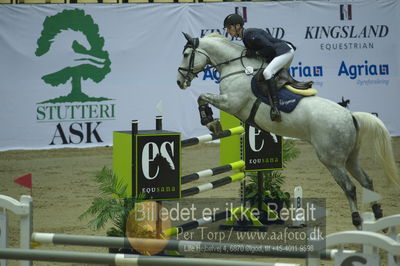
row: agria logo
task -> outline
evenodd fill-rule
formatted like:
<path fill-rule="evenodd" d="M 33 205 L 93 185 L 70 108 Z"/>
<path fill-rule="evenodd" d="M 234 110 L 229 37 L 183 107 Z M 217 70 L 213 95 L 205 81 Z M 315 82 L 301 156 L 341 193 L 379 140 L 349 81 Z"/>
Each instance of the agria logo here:
<path fill-rule="evenodd" d="M 314 77 L 322 77 L 323 75 L 323 66 L 319 66 L 317 65 L 315 66 L 305 65 L 304 66 L 302 62 L 298 62 L 297 65 L 294 65 L 289 68 L 290 74 L 291 74 L 293 78 Z M 202 80 L 204 81 L 209 80 L 213 81 L 217 84 L 221 83 L 220 82 L 220 74 L 216 71 L 212 69 L 208 68 L 206 68 L 203 72 L 203 76 Z"/>
<path fill-rule="evenodd" d="M 50 122 L 57 123 L 55 131 L 49 145 L 62 144 L 69 144 L 92 143 L 93 141 L 102 142 L 98 129 L 103 120 L 111 120 L 115 119 L 115 104 L 110 103 L 111 99 L 104 97 L 92 97 L 83 92 L 82 81 L 90 79 L 95 83 L 100 83 L 111 70 L 111 63 L 108 52 L 104 50 L 105 39 L 99 34 L 99 27 L 94 21 L 90 15 L 79 9 L 73 10 L 65 10 L 53 16 L 46 17 L 43 23 L 43 29 L 37 41 L 36 56 L 40 57 L 48 53 L 55 41 L 60 41 L 60 38 L 55 39 L 62 31 L 74 31 L 83 34 L 87 41 L 88 47 L 74 39 L 68 40 L 71 44 L 71 48 L 77 57 L 76 58 L 73 65 L 66 65 L 60 69 L 55 69 L 53 73 L 49 73 L 41 77 L 44 82 L 54 87 L 64 84 L 70 84 L 70 92 L 66 95 L 42 101 L 37 104 L 36 115 L 37 122 Z M 65 128 L 65 122 L 73 122 Z"/>
<path fill-rule="evenodd" d="M 322 77 L 323 75 L 323 67 L 321 66 L 315 66 L 303 65 L 302 61 L 297 63 L 299 64 L 291 66 L 289 70 L 293 78 L 312 77 Z"/>
<path fill-rule="evenodd" d="M 339 67 L 338 76 L 340 76 L 344 75 L 350 78 L 351 79 L 356 79 L 357 77 L 366 76 L 380 76 L 389 75 L 389 65 L 387 64 L 371 64 L 366 60 L 365 59 L 364 64 L 349 64 L 344 61 L 342 61 Z"/>

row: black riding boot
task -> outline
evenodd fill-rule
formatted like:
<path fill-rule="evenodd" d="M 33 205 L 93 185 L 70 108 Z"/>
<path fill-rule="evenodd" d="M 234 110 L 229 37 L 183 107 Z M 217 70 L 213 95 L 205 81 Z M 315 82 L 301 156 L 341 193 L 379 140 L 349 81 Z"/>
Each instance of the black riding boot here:
<path fill-rule="evenodd" d="M 266 80 L 266 81 L 271 97 L 272 100 L 271 105 L 270 116 L 272 121 L 280 122 L 281 121 L 281 117 L 280 112 L 278 109 L 279 102 L 278 93 L 278 89 L 275 81 L 274 78 L 273 78 Z"/>

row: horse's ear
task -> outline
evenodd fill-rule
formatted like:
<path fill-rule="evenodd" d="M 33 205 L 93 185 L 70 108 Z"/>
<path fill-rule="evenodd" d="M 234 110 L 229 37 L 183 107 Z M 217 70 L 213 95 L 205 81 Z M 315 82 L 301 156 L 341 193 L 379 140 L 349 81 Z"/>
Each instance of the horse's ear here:
<path fill-rule="evenodd" d="M 187 43 L 185 47 L 190 47 L 196 49 L 199 45 L 199 39 L 197 38 L 192 38 L 189 34 L 182 32 L 188 42 Z"/>
<path fill-rule="evenodd" d="M 189 34 L 182 32 L 184 36 L 189 43 L 193 44 L 193 39 Z"/>

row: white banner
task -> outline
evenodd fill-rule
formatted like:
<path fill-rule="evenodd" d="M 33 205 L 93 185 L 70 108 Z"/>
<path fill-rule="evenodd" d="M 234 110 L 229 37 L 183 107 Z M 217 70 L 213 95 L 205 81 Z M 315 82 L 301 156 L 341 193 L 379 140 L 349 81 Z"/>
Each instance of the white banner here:
<path fill-rule="evenodd" d="M 293 76 L 299 80 L 313 80 L 321 96 L 339 102 L 343 99 L 350 100 L 349 108 L 354 111 L 363 111 L 375 113 L 382 119 L 393 135 L 400 135 L 400 121 L 395 117 L 398 113 L 397 100 L 398 96 L 400 36 L 398 26 L 399 2 L 395 0 L 368 1 L 364 0 L 341 3 L 312 1 L 271 2 L 261 3 L 156 4 L 29 5 L 0 5 L 0 150 L 66 147 L 85 147 L 112 144 L 112 132 L 118 130 L 128 130 L 132 119 L 139 119 L 139 129 L 155 129 L 155 115 L 164 115 L 163 129 L 181 132 L 183 138 L 206 134 L 207 130 L 201 126 L 197 106 L 197 98 L 201 92 L 218 92 L 218 81 L 211 71 L 202 72 L 187 91 L 181 91 L 176 84 L 177 68 L 180 63 L 185 42 L 181 32 L 186 32 L 195 37 L 200 37 L 215 31 L 225 34 L 222 23 L 227 14 L 238 12 L 244 15 L 247 20 L 245 27 L 257 27 L 269 30 L 274 36 L 290 41 L 297 47 L 291 70 Z"/>

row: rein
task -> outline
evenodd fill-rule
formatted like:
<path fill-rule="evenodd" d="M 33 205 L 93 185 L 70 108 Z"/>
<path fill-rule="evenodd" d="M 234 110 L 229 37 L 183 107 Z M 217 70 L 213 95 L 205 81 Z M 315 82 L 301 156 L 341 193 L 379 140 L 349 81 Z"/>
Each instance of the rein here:
<path fill-rule="evenodd" d="M 236 71 L 228 74 L 220 78 L 219 82 L 220 82 L 224 79 L 234 75 L 245 73 L 246 73 L 246 70 L 238 70 L 240 71 Z M 259 70 L 259 68 L 257 68 L 253 70 L 255 72 Z"/>
<path fill-rule="evenodd" d="M 244 67 L 243 61 L 242 58 L 246 56 L 241 55 L 240 57 L 237 57 L 226 61 L 218 64 L 216 65 L 209 65 L 208 67 L 202 68 L 204 69 L 198 72 L 198 73 L 202 71 L 208 70 L 211 69 L 215 69 L 219 66 L 221 65 L 228 64 L 235 61 L 240 59 L 241 61 L 242 66 Z M 241 71 L 236 71 L 228 74 L 223 77 L 220 78 L 219 82 L 220 82 L 224 79 L 230 76 L 242 73 L 245 73 L 245 70 L 239 70 Z M 208 57 L 207 54 L 206 56 Z"/>

